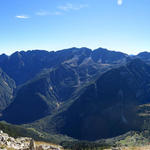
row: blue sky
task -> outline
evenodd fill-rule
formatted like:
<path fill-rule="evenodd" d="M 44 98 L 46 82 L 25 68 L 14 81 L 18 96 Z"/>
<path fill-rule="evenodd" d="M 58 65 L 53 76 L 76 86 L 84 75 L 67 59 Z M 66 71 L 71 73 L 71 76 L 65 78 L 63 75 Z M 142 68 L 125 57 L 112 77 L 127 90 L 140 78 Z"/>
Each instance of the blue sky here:
<path fill-rule="evenodd" d="M 112 50 L 121 51 L 130 54 L 135 54 L 141 51 L 150 51 L 150 5 L 150 0 L 90 0 L 0 0 L 0 53 L 5 53 L 10 54 L 15 51 L 24 50 L 38 49 L 53 50 L 58 50 L 71 47 L 88 47 L 92 49 L 96 48 L 101 47 L 107 48 Z"/>

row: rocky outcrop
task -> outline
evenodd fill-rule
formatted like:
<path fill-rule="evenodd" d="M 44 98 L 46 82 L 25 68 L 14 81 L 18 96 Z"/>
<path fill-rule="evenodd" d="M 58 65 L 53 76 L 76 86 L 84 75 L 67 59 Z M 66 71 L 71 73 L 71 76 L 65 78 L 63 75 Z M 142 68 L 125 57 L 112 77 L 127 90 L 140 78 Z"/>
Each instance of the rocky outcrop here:
<path fill-rule="evenodd" d="M 7 149 L 16 150 L 61 150 L 62 148 L 61 146 L 53 145 L 48 143 L 40 142 L 36 142 L 31 138 L 25 137 L 15 138 L 11 137 L 7 134 L 2 131 L 0 131 L 0 150 L 9 150 Z"/>
<path fill-rule="evenodd" d="M 29 143 L 30 145 L 31 138 L 22 137 L 20 138 L 16 138 L 16 139 L 12 137 L 11 138 L 8 134 L 4 133 L 2 132 L 4 131 L 0 131 L 0 145 L 1 149 L 5 149 L 10 148 L 17 150 L 22 149 L 22 150 L 24 149 L 28 149 L 29 147 Z"/>

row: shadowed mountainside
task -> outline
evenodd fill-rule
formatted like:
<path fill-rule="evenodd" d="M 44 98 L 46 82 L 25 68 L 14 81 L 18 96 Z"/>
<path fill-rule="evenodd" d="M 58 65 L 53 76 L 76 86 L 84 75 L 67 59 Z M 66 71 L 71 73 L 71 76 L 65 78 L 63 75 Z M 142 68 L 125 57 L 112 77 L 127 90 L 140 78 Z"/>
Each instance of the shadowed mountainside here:
<path fill-rule="evenodd" d="M 7 107 L 12 101 L 14 91 L 16 87 L 15 82 L 14 83 L 13 79 L 9 78 L 7 74 L 5 73 L 0 69 L 0 111 L 1 111 Z"/>
<path fill-rule="evenodd" d="M 105 49 L 101 48 L 98 49 L 93 51 L 91 49 L 85 48 L 72 48 L 68 49 L 54 52 L 50 52 L 42 50 L 38 50 L 23 52 L 25 51 L 17 52 L 13 53 L 12 55 L 8 56 L 4 54 L 0 56 L 0 66 L 11 78 L 15 80 L 16 84 L 18 85 L 22 84 L 31 79 L 38 73 L 40 72 L 45 68 L 49 68 L 58 66 L 62 63 L 66 61 L 75 61 L 78 65 L 82 63 L 85 59 L 86 60 L 90 59 L 95 62 L 109 63 L 113 63 L 117 62 L 122 61 L 122 59 L 127 57 L 127 55 L 121 52 L 109 51 Z"/>
<path fill-rule="evenodd" d="M 111 51 L 101 48 L 93 51 L 87 48 L 71 48 L 71 49 L 54 52 L 38 51 L 16 52 L 10 56 L 0 55 L 0 65 L 7 74 L 15 80 L 17 87 L 14 98 L 12 94 L 11 99 L 12 103 L 2 112 L 2 116 L 0 119 L 15 124 L 26 124 L 39 130 L 50 133 L 63 134 L 79 139 L 88 140 L 95 140 L 101 138 L 106 138 L 119 135 L 131 130 L 141 130 L 143 126 L 143 120 L 142 116 L 143 112 L 148 116 L 145 110 L 147 106 L 143 105 L 149 103 L 150 94 L 149 90 L 150 80 L 150 66 L 143 61 L 146 54 L 140 54 L 136 56 L 129 56 L 126 54 L 119 52 Z M 147 63 L 148 58 L 146 60 Z"/>
<path fill-rule="evenodd" d="M 75 138 L 87 140 L 94 140 L 102 138 L 106 138 L 116 136 L 124 133 L 130 130 L 139 130 L 142 128 L 143 120 L 139 115 L 138 110 L 139 105 L 147 103 L 150 103 L 149 99 L 150 95 L 149 91 L 150 89 L 149 84 L 150 86 L 150 66 L 146 64 L 142 61 L 138 59 L 135 59 L 123 66 L 110 70 L 103 74 L 93 83 L 91 83 L 81 95 L 80 97 L 73 101 L 71 105 L 64 111 L 57 114 L 52 117 L 53 118 L 49 117 L 50 120 L 48 122 L 48 116 L 43 122 L 43 124 L 46 124 L 45 131 L 50 133 L 51 131 L 63 134 L 66 134 Z M 55 124 L 52 123 L 55 122 Z"/>

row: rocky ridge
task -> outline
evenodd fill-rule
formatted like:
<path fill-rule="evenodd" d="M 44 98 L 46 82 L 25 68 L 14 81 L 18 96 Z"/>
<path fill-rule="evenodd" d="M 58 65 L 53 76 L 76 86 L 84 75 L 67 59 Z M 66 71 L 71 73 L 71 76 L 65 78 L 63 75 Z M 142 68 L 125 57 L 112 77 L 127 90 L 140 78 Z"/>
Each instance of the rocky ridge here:
<path fill-rule="evenodd" d="M 0 131 L 0 150 L 11 150 L 9 149 L 14 150 L 62 150 L 62 147 L 61 146 L 53 145 L 49 143 L 41 142 L 36 142 L 31 138 L 25 137 L 21 137 L 17 138 L 11 137 L 7 134 L 2 131 Z"/>

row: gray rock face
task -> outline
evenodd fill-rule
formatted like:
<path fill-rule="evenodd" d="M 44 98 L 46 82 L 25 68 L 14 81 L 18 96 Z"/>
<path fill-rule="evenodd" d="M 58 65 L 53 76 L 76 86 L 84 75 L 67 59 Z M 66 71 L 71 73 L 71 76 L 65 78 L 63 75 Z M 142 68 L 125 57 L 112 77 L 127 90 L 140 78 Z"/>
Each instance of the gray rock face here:
<path fill-rule="evenodd" d="M 4 131 L 0 131 L 0 144 L 3 149 L 6 149 L 11 148 L 17 150 L 21 149 L 22 150 L 27 149 L 29 148 L 29 144 L 31 140 L 31 138 L 28 138 L 24 137 L 15 139 L 15 138 L 9 136 L 8 134 L 4 133 L 2 132 Z"/>
<path fill-rule="evenodd" d="M 30 150 L 36 150 L 36 147 L 35 143 L 33 139 L 31 139 L 30 144 L 29 146 Z"/>
<path fill-rule="evenodd" d="M 41 141 L 41 144 L 36 144 L 36 143 L 33 139 L 26 137 L 14 138 L 9 136 L 8 134 L 4 133 L 2 132 L 4 131 L 0 131 L 0 150 L 14 149 L 15 150 L 61 150 L 62 148 L 61 146 L 57 146 L 51 145 L 47 143 L 42 143 Z"/>

